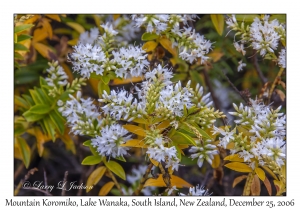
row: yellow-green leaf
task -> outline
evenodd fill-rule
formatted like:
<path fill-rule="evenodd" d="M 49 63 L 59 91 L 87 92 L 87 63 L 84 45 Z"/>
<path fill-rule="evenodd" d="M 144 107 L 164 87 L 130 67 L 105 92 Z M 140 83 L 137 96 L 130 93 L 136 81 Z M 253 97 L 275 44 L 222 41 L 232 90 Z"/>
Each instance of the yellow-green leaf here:
<path fill-rule="evenodd" d="M 157 39 L 159 36 L 155 33 L 144 33 L 141 38 L 143 42 L 144 41 L 147 41 Z"/>
<path fill-rule="evenodd" d="M 234 154 L 227 156 L 223 159 L 226 160 L 234 162 L 244 162 L 244 159 L 239 157 L 239 155 L 237 154 Z"/>
<path fill-rule="evenodd" d="M 264 171 L 260 168 L 255 168 L 255 172 L 259 178 L 263 181 L 265 180 L 266 176 Z"/>
<path fill-rule="evenodd" d="M 106 167 L 102 166 L 98 168 L 93 171 L 90 175 L 87 180 L 87 185 L 88 187 L 86 188 L 86 192 L 88 192 L 92 189 L 91 186 L 93 186 L 97 184 L 103 176 L 106 170 Z"/>
<path fill-rule="evenodd" d="M 158 43 L 154 41 L 149 41 L 145 43 L 142 47 L 143 50 L 147 52 L 153 51 L 156 47 L 157 47 Z"/>
<path fill-rule="evenodd" d="M 162 39 L 159 39 L 160 44 L 175 57 L 177 56 L 177 52 L 176 49 L 172 47 L 172 43 L 169 39 L 165 38 L 160 38 Z"/>
<path fill-rule="evenodd" d="M 23 25 L 16 26 L 14 29 L 14 33 L 19 33 L 28 29 L 34 26 L 33 24 L 21 24 Z"/>
<path fill-rule="evenodd" d="M 37 147 L 39 156 L 41 157 L 43 153 L 44 149 L 44 143 L 45 143 L 47 139 L 44 137 L 46 137 L 38 127 L 34 127 L 35 136 L 37 141 Z"/>
<path fill-rule="evenodd" d="M 25 139 L 22 138 L 18 136 L 17 138 L 16 136 L 16 140 L 17 146 L 21 154 L 23 162 L 26 168 L 30 167 L 29 166 L 31 156 L 31 152 L 30 148 Z"/>
<path fill-rule="evenodd" d="M 171 177 L 170 181 L 172 186 L 176 186 L 176 188 L 181 188 L 185 187 L 190 188 L 188 187 L 193 187 L 192 185 L 181 178 L 177 176 L 173 175 L 170 175 Z M 158 178 L 157 179 L 151 178 L 148 179 L 145 183 L 144 187 L 150 186 L 161 187 L 166 187 L 166 185 L 163 179 L 162 174 L 159 174 Z"/>
<path fill-rule="evenodd" d="M 146 135 L 146 133 L 144 129 L 140 127 L 134 125 L 126 124 L 128 125 L 123 125 L 124 128 L 129 131 L 140 136 L 141 136 L 145 137 Z"/>
<path fill-rule="evenodd" d="M 251 172 L 253 171 L 252 168 L 247 165 L 243 163 L 237 162 L 233 162 L 226 164 L 225 167 L 229 168 L 235 171 L 242 172 Z"/>
<path fill-rule="evenodd" d="M 191 144 L 195 146 L 197 146 L 195 140 L 191 137 L 181 132 L 177 131 L 176 131 L 174 135 L 173 134 L 172 139 L 175 143 L 182 144 Z"/>
<path fill-rule="evenodd" d="M 88 156 L 83 160 L 81 164 L 84 165 L 95 165 L 101 162 L 102 160 L 102 156 L 98 156 L 92 155 L 94 156 Z"/>
<path fill-rule="evenodd" d="M 67 22 L 66 24 L 72 28 L 74 29 L 81 34 L 81 33 L 85 32 L 85 30 L 83 26 L 75 22 Z"/>
<path fill-rule="evenodd" d="M 156 128 L 162 131 L 163 130 L 169 127 L 170 125 L 170 121 L 166 120 L 162 122 L 156 127 Z"/>
<path fill-rule="evenodd" d="M 34 43 L 34 46 L 37 51 L 44 57 L 50 59 L 51 59 L 50 53 L 54 54 L 53 50 L 51 48 L 44 44 L 40 43 Z"/>
<path fill-rule="evenodd" d="M 266 166 L 262 166 L 262 168 L 268 172 L 275 180 L 278 180 L 277 176 L 274 174 L 274 172 L 267 167 Z"/>
<path fill-rule="evenodd" d="M 133 147 L 146 148 L 149 146 L 145 144 L 143 140 L 135 139 L 130 139 L 132 140 L 128 140 L 125 144 L 121 144 L 120 146 L 127 147 Z"/>
<path fill-rule="evenodd" d="M 215 28 L 216 28 L 217 33 L 221 36 L 223 32 L 224 26 L 224 16 L 221 14 L 216 14 L 218 15 L 212 14 L 211 15 L 211 19 Z"/>
<path fill-rule="evenodd" d="M 114 182 L 110 181 L 111 182 L 106 183 L 100 190 L 98 195 L 101 196 L 106 196 L 110 191 L 114 185 Z"/>
<path fill-rule="evenodd" d="M 237 177 L 234 179 L 232 187 L 234 188 L 235 186 L 243 180 L 247 178 L 247 175 L 243 175 L 238 177 Z"/>
<path fill-rule="evenodd" d="M 104 161 L 104 163 L 108 169 L 121 178 L 121 179 L 126 180 L 126 175 L 124 170 L 120 164 L 114 161 L 110 161 L 108 162 Z"/>

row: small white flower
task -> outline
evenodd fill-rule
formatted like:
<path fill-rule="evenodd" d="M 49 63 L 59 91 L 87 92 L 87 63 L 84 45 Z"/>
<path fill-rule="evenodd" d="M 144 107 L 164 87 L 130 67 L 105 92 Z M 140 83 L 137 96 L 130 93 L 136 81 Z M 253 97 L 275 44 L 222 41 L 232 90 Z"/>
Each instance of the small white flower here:
<path fill-rule="evenodd" d="M 286 68 L 286 51 L 287 50 L 283 49 L 279 52 L 278 63 L 278 65 L 283 68 Z"/>
<path fill-rule="evenodd" d="M 100 155 L 107 156 L 118 157 L 122 157 L 127 154 L 127 150 L 130 149 L 119 145 L 126 143 L 130 138 L 131 137 L 127 135 L 128 131 L 118 124 L 113 124 L 109 126 L 108 125 L 101 129 L 101 136 L 96 136 L 96 138 L 91 139 L 92 143 L 92 145 L 96 148 Z"/>
<path fill-rule="evenodd" d="M 238 71 L 239 72 L 243 70 L 243 66 L 244 68 L 246 66 L 246 64 L 242 62 L 242 60 L 238 62 L 239 64 L 237 69 Z"/>

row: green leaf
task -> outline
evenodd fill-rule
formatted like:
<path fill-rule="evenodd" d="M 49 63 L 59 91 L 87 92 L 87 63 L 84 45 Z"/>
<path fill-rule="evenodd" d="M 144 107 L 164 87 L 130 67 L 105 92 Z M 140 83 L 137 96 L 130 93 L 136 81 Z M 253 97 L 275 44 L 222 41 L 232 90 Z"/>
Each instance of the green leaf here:
<path fill-rule="evenodd" d="M 29 49 L 23 45 L 19 43 L 14 43 L 14 50 L 17 51 L 29 51 Z"/>
<path fill-rule="evenodd" d="M 14 104 L 21 107 L 26 108 L 24 109 L 29 109 L 30 107 L 29 103 L 24 99 L 20 97 L 15 95 L 14 98 Z"/>
<path fill-rule="evenodd" d="M 19 42 L 32 38 L 32 36 L 24 34 L 22 34 L 18 36 L 18 38 L 17 42 Z"/>
<path fill-rule="evenodd" d="M 30 163 L 31 153 L 30 148 L 25 140 L 26 139 L 20 138 L 22 137 L 18 137 L 16 138 L 19 150 L 22 156 L 22 159 L 26 168 L 28 168 Z"/>
<path fill-rule="evenodd" d="M 18 33 L 26 30 L 34 26 L 33 24 L 25 24 L 17 26 L 14 28 L 14 33 Z"/>
<path fill-rule="evenodd" d="M 46 114 L 50 112 L 51 111 L 51 107 L 47 105 L 43 104 L 38 104 L 36 105 L 32 107 L 31 107 L 29 111 L 32 113 L 37 114 Z"/>
<path fill-rule="evenodd" d="M 143 42 L 144 41 L 148 41 L 156 39 L 159 37 L 156 33 L 144 33 L 141 38 Z"/>
<path fill-rule="evenodd" d="M 191 137 L 185 134 L 178 131 L 176 131 L 174 135 L 173 134 L 172 139 L 175 143 L 180 144 L 191 144 L 195 146 L 197 146 L 195 140 Z"/>
<path fill-rule="evenodd" d="M 110 89 L 109 85 L 104 83 L 100 81 L 98 83 L 98 94 L 99 98 L 102 98 L 102 95 L 104 91 L 105 90 L 107 94 L 110 94 Z"/>
<path fill-rule="evenodd" d="M 24 60 L 24 58 L 20 53 L 16 52 L 14 52 L 14 59 L 23 60 Z"/>
<path fill-rule="evenodd" d="M 15 79 L 14 83 L 17 85 L 27 84 L 38 80 L 39 74 L 36 72 L 20 68 L 20 69 L 15 72 L 14 77 L 14 81 Z"/>
<path fill-rule="evenodd" d="M 104 76 L 104 74 L 101 78 L 102 82 L 107 85 L 108 85 L 109 81 L 110 81 L 110 77 L 107 75 Z"/>
<path fill-rule="evenodd" d="M 221 36 L 222 36 L 224 27 L 224 16 L 221 14 L 211 14 L 211 19 L 213 24 L 216 29 L 217 33 Z"/>
<path fill-rule="evenodd" d="M 61 135 L 62 134 L 64 133 L 65 125 L 64 127 L 65 121 L 64 119 L 57 110 L 54 110 L 49 113 L 50 118 L 52 121 L 52 122 L 55 126 Z"/>
<path fill-rule="evenodd" d="M 41 88 L 36 88 L 35 86 L 35 88 L 37 95 L 37 96 L 40 100 L 44 104 L 52 105 L 52 101 L 47 94 L 45 94 Z"/>
<path fill-rule="evenodd" d="M 91 142 L 93 141 L 90 140 L 88 140 L 82 143 L 84 144 L 82 145 L 87 146 L 91 146 Z"/>
<path fill-rule="evenodd" d="M 50 135 L 53 142 L 55 141 L 55 129 L 53 123 L 52 125 L 52 121 L 49 116 L 47 116 L 43 118 L 43 122 L 46 129 L 47 133 L 48 134 Z"/>
<path fill-rule="evenodd" d="M 28 112 L 27 110 L 24 114 L 23 112 L 23 115 L 28 122 L 34 122 L 40 120 L 46 116 L 42 114 L 37 114 L 33 113 L 28 110 Z"/>
<path fill-rule="evenodd" d="M 43 104 L 43 103 L 39 97 L 36 91 L 37 90 L 34 90 L 30 89 L 29 91 L 33 100 L 35 104 Z"/>
<path fill-rule="evenodd" d="M 95 146 L 94 148 L 92 145 L 88 148 L 90 148 L 91 152 L 94 156 L 99 156 L 99 154 Z"/>
<path fill-rule="evenodd" d="M 102 160 L 102 156 L 98 156 L 100 155 L 96 156 L 88 156 L 83 160 L 81 164 L 84 165 L 95 165 L 101 162 Z"/>
<path fill-rule="evenodd" d="M 104 162 L 104 163 L 108 169 L 118 176 L 124 180 L 126 180 L 126 177 L 125 172 L 121 165 L 118 163 L 114 161 L 105 162 L 107 161 Z"/>
<path fill-rule="evenodd" d="M 30 106 L 34 106 L 34 104 L 35 104 L 33 100 L 29 95 L 23 94 L 22 97 L 28 102 Z"/>

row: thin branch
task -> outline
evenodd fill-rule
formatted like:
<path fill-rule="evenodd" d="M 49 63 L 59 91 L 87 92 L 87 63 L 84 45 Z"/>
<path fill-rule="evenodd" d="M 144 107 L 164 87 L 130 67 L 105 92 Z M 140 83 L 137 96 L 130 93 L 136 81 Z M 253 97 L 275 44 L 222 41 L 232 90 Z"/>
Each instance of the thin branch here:
<path fill-rule="evenodd" d="M 144 186 L 145 183 L 148 178 L 149 173 L 151 172 L 151 168 L 153 167 L 153 163 L 150 163 L 147 168 L 144 175 L 143 176 L 140 182 L 139 186 L 132 195 L 139 195 Z"/>
<path fill-rule="evenodd" d="M 161 163 L 159 163 L 158 166 L 160 170 L 162 173 L 163 180 L 165 183 L 167 187 L 167 188 L 171 188 L 172 187 L 171 184 L 171 177 L 169 173 L 167 173 L 169 172 L 165 170 Z"/>
<path fill-rule="evenodd" d="M 216 108 L 216 109 L 221 111 L 219 104 L 219 102 L 216 96 L 215 95 L 214 91 L 212 87 L 212 85 L 209 79 L 209 77 L 207 71 L 207 66 L 205 66 L 205 68 L 203 72 L 204 74 L 205 81 L 209 89 L 209 91 L 211 94 L 212 99 Z M 226 125 L 225 119 L 223 118 L 221 118 L 224 126 Z"/>
<path fill-rule="evenodd" d="M 253 60 L 252 58 L 253 64 L 254 66 L 256 71 L 258 74 L 263 85 L 267 82 L 267 80 L 264 76 L 259 66 L 257 58 L 257 57 L 256 53 L 254 57 L 253 55 Z"/>
<path fill-rule="evenodd" d="M 37 171 L 39 170 L 36 168 L 32 168 L 34 169 L 30 169 L 25 176 L 24 179 L 20 180 L 19 184 L 18 185 L 14 191 L 14 195 L 16 196 L 19 192 L 25 181 L 27 181 L 29 179 L 30 175 L 32 175 Z M 24 187 L 23 189 L 25 189 Z"/>
<path fill-rule="evenodd" d="M 268 96 L 268 104 L 270 103 L 271 97 L 275 88 L 276 85 L 282 74 L 284 70 L 284 68 L 280 68 L 280 69 L 275 79 L 274 78 L 274 82 L 273 82 L 270 90 Z"/>
<path fill-rule="evenodd" d="M 123 197 L 124 194 L 121 188 L 121 187 L 115 177 L 111 171 L 107 168 L 107 171 L 108 173 L 111 177 L 117 188 L 120 192 L 120 193 Z"/>
<path fill-rule="evenodd" d="M 63 183 L 66 183 L 68 174 L 68 171 L 65 171 Z M 65 196 L 65 190 L 66 192 L 65 186 L 62 190 L 62 191 L 61 195 L 64 196 Z"/>
<path fill-rule="evenodd" d="M 248 98 L 245 97 L 235 86 L 226 75 L 224 71 L 222 71 L 223 74 L 226 79 L 231 86 L 241 97 L 248 105 L 249 102 Z"/>

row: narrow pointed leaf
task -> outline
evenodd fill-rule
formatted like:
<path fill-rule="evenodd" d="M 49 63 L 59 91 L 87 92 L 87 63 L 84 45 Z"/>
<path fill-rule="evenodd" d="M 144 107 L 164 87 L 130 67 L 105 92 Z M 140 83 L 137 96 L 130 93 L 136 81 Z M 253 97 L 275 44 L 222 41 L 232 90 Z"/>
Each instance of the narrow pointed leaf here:
<path fill-rule="evenodd" d="M 254 175 L 254 177 L 253 181 L 251 185 L 251 195 L 255 196 L 259 196 L 260 194 L 261 188 L 260 181 L 257 175 Z"/>
<path fill-rule="evenodd" d="M 120 164 L 114 161 L 105 162 L 107 161 L 104 162 L 104 163 L 108 169 L 121 178 L 121 179 L 126 180 L 126 175 L 124 170 Z"/>
<path fill-rule="evenodd" d="M 114 182 L 110 181 L 111 182 L 106 183 L 100 190 L 98 195 L 101 196 L 106 196 L 110 191 L 113 187 L 114 186 Z"/>
<path fill-rule="evenodd" d="M 265 180 L 266 176 L 264 171 L 260 168 L 255 168 L 255 172 L 259 178 L 263 181 Z"/>
<path fill-rule="evenodd" d="M 233 163 L 229 163 L 224 166 L 228 168 L 229 168 L 235 171 L 242 172 L 251 172 L 253 171 L 252 168 L 247 165 L 243 163 L 237 162 L 231 162 Z"/>
<path fill-rule="evenodd" d="M 169 175 L 171 176 L 171 184 L 172 186 L 176 186 L 176 188 L 180 188 L 187 187 L 185 188 L 193 187 L 192 185 L 181 178 L 177 176 L 173 175 Z M 166 187 L 166 185 L 163 179 L 162 174 L 159 174 L 158 178 L 157 179 L 151 178 L 148 179 L 145 183 L 144 187 L 150 186 L 161 187 Z"/>
<path fill-rule="evenodd" d="M 128 125 L 123 125 L 124 128 L 129 131 L 140 136 L 141 136 L 145 137 L 146 135 L 146 133 L 144 129 L 140 127 L 134 125 L 126 124 Z"/>
<path fill-rule="evenodd" d="M 87 185 L 88 187 L 86 188 L 86 192 L 89 192 L 91 190 L 90 186 L 93 186 L 97 184 L 101 179 L 105 173 L 106 169 L 106 167 L 102 166 L 98 168 L 93 171 L 90 175 L 87 180 Z"/>
<path fill-rule="evenodd" d="M 212 14 L 211 15 L 211 19 L 215 28 L 216 28 L 217 33 L 221 36 L 223 32 L 224 28 L 224 16 L 221 14 L 216 14 L 218 15 Z"/>
<path fill-rule="evenodd" d="M 241 175 L 243 176 L 236 177 L 233 182 L 232 186 L 233 188 L 239 183 L 243 180 L 247 178 L 247 175 Z"/>
<path fill-rule="evenodd" d="M 81 164 L 84 165 L 95 165 L 101 162 L 102 160 L 102 156 L 96 156 L 92 155 L 94 156 L 88 156 L 85 158 L 84 159 Z"/>

